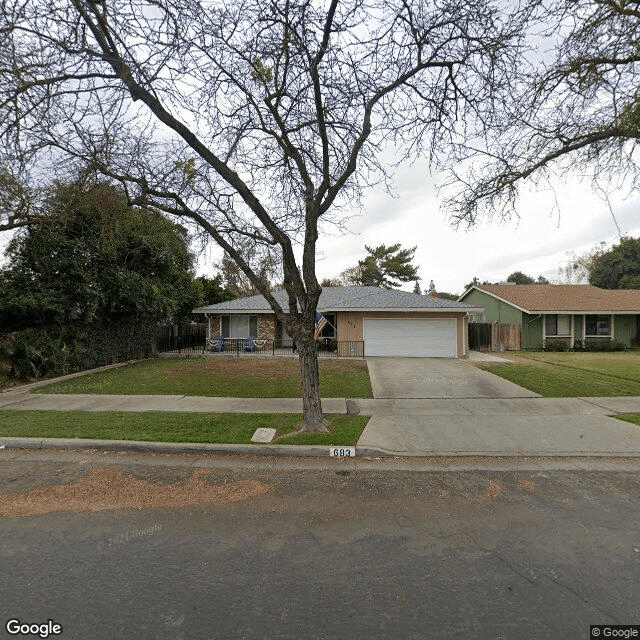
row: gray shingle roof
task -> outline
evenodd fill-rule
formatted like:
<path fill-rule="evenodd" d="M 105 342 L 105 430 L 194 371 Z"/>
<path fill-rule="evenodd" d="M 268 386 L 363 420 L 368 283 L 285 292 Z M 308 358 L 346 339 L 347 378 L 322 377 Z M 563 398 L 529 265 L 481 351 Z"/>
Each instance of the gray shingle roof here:
<path fill-rule="evenodd" d="M 469 304 L 402 291 L 382 289 L 375 287 L 325 287 L 322 291 L 317 309 L 322 312 L 341 311 L 374 311 L 378 310 L 417 311 L 443 311 L 447 310 L 468 311 L 477 307 Z M 194 309 L 194 313 L 254 313 L 261 312 L 268 313 L 272 311 L 265 299 L 262 295 L 258 295 L 224 302 L 200 308 Z M 287 296 L 284 290 L 274 291 L 274 298 L 287 310 Z"/>

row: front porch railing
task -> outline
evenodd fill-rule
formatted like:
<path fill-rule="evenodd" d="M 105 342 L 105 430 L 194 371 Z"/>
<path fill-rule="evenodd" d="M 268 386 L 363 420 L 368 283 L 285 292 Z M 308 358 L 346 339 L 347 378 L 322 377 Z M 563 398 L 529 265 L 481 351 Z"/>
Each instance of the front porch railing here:
<path fill-rule="evenodd" d="M 156 349 L 158 353 L 191 354 L 195 355 L 202 354 L 239 356 L 292 356 L 297 355 L 296 343 L 291 340 L 263 340 L 251 338 L 236 338 L 194 339 L 194 336 L 185 336 L 184 341 L 179 338 L 168 339 L 156 338 Z M 317 342 L 318 357 L 335 357 L 364 358 L 364 341 L 339 341 L 331 339 L 324 339 Z"/>

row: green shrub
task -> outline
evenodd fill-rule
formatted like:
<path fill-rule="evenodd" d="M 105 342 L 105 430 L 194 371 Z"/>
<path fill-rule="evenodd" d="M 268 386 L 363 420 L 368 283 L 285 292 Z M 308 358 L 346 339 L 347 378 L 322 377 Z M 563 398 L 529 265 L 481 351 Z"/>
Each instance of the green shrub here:
<path fill-rule="evenodd" d="M 585 340 L 585 344 L 584 346 L 586 351 L 590 352 L 605 351 L 606 349 L 606 343 L 610 340 L 603 338 L 590 338 Z"/>
<path fill-rule="evenodd" d="M 10 367 L 9 377 L 22 380 L 27 379 L 37 379 L 52 373 L 67 373 L 71 356 L 70 352 L 61 336 L 46 330 L 28 329 L 10 334 L 3 339 L 0 348 L 0 359 L 9 363 Z"/>
<path fill-rule="evenodd" d="M 109 323 L 94 323 L 87 325 L 76 324 L 36 329 L 27 329 L 7 334 L 0 338 L 0 360 L 3 364 L 3 376 L 5 380 L 29 380 L 71 373 L 94 368 L 105 365 L 149 356 L 155 324 L 141 318 L 129 318 Z"/>
<path fill-rule="evenodd" d="M 564 352 L 569 351 L 570 343 L 567 339 L 560 338 L 558 339 L 548 339 L 545 341 L 544 348 L 545 351 L 556 352 Z"/>
<path fill-rule="evenodd" d="M 623 351 L 627 349 L 626 344 L 621 342 L 612 340 L 609 338 L 587 338 L 584 343 L 584 350 L 591 352 L 598 352 L 602 351 L 606 352 L 613 351 Z"/>

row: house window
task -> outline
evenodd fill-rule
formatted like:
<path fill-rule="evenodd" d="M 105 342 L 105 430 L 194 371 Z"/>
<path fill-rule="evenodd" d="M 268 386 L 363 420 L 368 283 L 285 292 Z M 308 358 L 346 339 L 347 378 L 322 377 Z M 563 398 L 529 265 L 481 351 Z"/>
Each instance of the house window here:
<path fill-rule="evenodd" d="M 336 321 L 335 314 L 322 314 L 327 321 L 322 330 L 320 336 L 321 339 L 328 338 L 336 338 Z"/>
<path fill-rule="evenodd" d="M 611 337 L 611 315 L 586 315 L 585 322 L 585 337 Z"/>
<path fill-rule="evenodd" d="M 257 337 L 257 316 L 241 315 L 234 315 L 232 316 L 222 316 L 222 335 L 226 338 L 246 338 L 250 336 Z"/>
<path fill-rule="evenodd" d="M 549 337 L 560 337 L 558 336 L 566 337 L 571 335 L 571 315 L 552 314 L 545 316 L 545 334 Z"/>

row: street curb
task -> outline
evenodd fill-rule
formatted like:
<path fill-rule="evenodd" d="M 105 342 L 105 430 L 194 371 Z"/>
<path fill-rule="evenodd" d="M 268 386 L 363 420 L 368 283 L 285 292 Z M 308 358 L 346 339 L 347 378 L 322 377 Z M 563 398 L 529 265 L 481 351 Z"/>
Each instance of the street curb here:
<path fill-rule="evenodd" d="M 225 456 L 282 456 L 305 457 L 329 457 L 330 449 L 345 448 L 337 445 L 257 445 L 190 443 L 168 443 L 137 441 L 45 438 L 10 438 L 0 438 L 0 445 L 6 449 L 54 449 L 75 450 L 79 449 L 113 451 L 131 451 L 153 453 L 201 453 Z M 369 447 L 350 447 L 356 449 L 356 456 L 373 457 L 385 457 L 398 455 Z"/>
<path fill-rule="evenodd" d="M 414 451 L 398 451 L 365 447 L 358 447 L 357 451 L 362 457 L 362 450 L 377 451 L 375 454 L 365 454 L 380 457 L 423 458 L 549 458 L 581 458 L 624 458 L 640 461 L 640 452 L 584 451 L 537 451 L 533 452 L 521 451 L 474 451 L 434 450 L 418 452 Z"/>
<path fill-rule="evenodd" d="M 31 438 L 0 438 L 0 444 L 5 451 L 13 449 L 58 450 L 83 450 L 123 452 L 158 453 L 178 454 L 183 453 L 199 453 L 217 456 L 226 456 L 249 457 L 253 456 L 270 457 L 329 457 L 329 450 L 342 447 L 325 445 L 260 445 L 189 443 L 167 443 L 155 442 L 81 439 Z M 640 461 L 640 453 L 603 451 L 599 452 L 578 452 L 538 451 L 534 452 L 492 451 L 393 451 L 380 448 L 355 446 L 356 457 L 365 458 L 499 458 L 517 459 L 522 458 L 561 458 L 565 459 L 606 458 L 621 458 Z"/>

